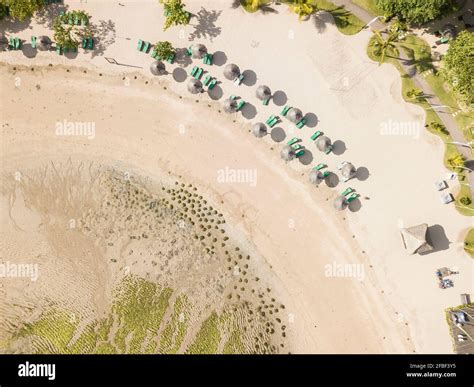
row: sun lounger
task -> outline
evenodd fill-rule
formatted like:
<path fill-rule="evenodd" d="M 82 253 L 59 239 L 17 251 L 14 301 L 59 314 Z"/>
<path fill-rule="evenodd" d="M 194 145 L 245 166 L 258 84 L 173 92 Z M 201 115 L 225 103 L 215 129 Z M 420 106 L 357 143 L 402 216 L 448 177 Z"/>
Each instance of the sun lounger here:
<path fill-rule="evenodd" d="M 198 68 L 198 69 L 194 76 L 196 79 L 200 79 L 200 78 L 202 75 L 204 71 L 202 68 Z"/>
<path fill-rule="evenodd" d="M 174 53 L 170 55 L 166 60 L 168 63 L 172 64 L 174 63 L 175 55 Z"/>
<path fill-rule="evenodd" d="M 325 153 L 328 154 L 333 150 L 333 146 L 331 145 Z"/>
<path fill-rule="evenodd" d="M 242 100 L 241 99 L 238 103 L 237 108 L 236 106 L 236 111 L 239 111 L 245 106 L 246 102 Z"/>
<path fill-rule="evenodd" d="M 288 140 L 287 145 L 291 146 L 301 140 L 299 139 L 301 138 L 295 137 L 293 137 L 289 142 Z"/>
<path fill-rule="evenodd" d="M 281 112 L 282 117 L 283 116 L 287 116 L 286 115 L 291 108 L 290 106 L 286 105 Z"/>
<path fill-rule="evenodd" d="M 212 78 L 209 73 L 205 78 L 203 82 L 204 87 L 205 86 L 209 86 L 208 85 L 210 82 Z"/>
<path fill-rule="evenodd" d="M 346 198 L 346 202 L 349 203 L 350 203 L 354 200 L 358 198 L 360 195 L 356 193 L 352 193 L 349 197 Z"/>
<path fill-rule="evenodd" d="M 208 87 L 209 90 L 212 90 L 215 86 L 217 83 L 217 79 L 213 78 Z"/>
<path fill-rule="evenodd" d="M 302 147 L 302 145 L 300 144 L 295 144 L 290 146 L 295 150 L 301 149 Z"/>
<path fill-rule="evenodd" d="M 306 150 L 302 149 L 298 151 L 298 152 L 294 155 L 298 158 L 304 155 L 305 151 Z"/>
<path fill-rule="evenodd" d="M 63 51 L 61 47 L 59 46 L 56 47 L 56 52 L 60 55 L 64 54 L 63 53 Z"/>
<path fill-rule="evenodd" d="M 353 191 L 355 190 L 350 187 L 346 188 L 341 194 L 341 195 L 346 196 L 349 194 L 355 192 Z"/>
<path fill-rule="evenodd" d="M 36 36 L 32 36 L 31 39 L 31 44 L 32 48 L 36 49 L 36 46 L 37 40 Z"/>
<path fill-rule="evenodd" d="M 77 15 L 75 15 L 74 19 L 74 23 L 75 25 L 79 25 L 81 24 L 81 20 L 79 16 Z"/>
<path fill-rule="evenodd" d="M 188 49 L 187 47 L 186 54 L 188 56 L 192 56 L 192 50 L 190 46 Z"/>
<path fill-rule="evenodd" d="M 266 121 L 266 124 L 270 124 L 268 123 L 271 122 L 276 116 L 275 115 L 271 115 Z"/>
<path fill-rule="evenodd" d="M 22 42 L 20 38 L 15 38 L 14 41 L 14 46 L 15 50 L 20 50 L 21 48 Z"/>
<path fill-rule="evenodd" d="M 208 53 L 204 55 L 203 59 L 203 63 L 208 65 L 212 65 L 213 55 Z"/>
<path fill-rule="evenodd" d="M 88 40 L 87 48 L 89 49 L 93 49 L 94 47 L 94 41 L 93 37 L 89 37 Z"/>
<path fill-rule="evenodd" d="M 241 74 L 239 76 L 234 79 L 234 84 L 239 85 L 241 84 L 244 78 L 244 76 L 245 75 Z"/>
<path fill-rule="evenodd" d="M 321 131 L 317 131 L 309 138 L 313 141 L 315 140 L 322 135 L 322 132 Z"/>
<path fill-rule="evenodd" d="M 194 66 L 190 73 L 190 75 L 194 77 L 194 76 L 198 70 L 198 67 L 196 66 Z"/>
<path fill-rule="evenodd" d="M 323 178 L 325 178 L 329 176 L 330 172 L 331 171 L 326 170 L 328 171 L 324 171 L 322 174 Z"/>
<path fill-rule="evenodd" d="M 137 50 L 139 51 L 143 51 L 142 50 L 144 42 L 140 39 L 139 38 L 138 43 Z"/>
<path fill-rule="evenodd" d="M 268 99 L 264 99 L 262 102 L 263 105 L 267 106 L 269 104 L 270 98 L 266 98 Z"/>
<path fill-rule="evenodd" d="M 142 52 L 147 53 L 148 53 L 149 50 L 151 46 L 151 43 L 149 42 L 144 42 L 143 49 L 142 47 Z"/>
<path fill-rule="evenodd" d="M 152 51 L 151 49 L 150 56 L 155 59 L 160 60 L 160 59 L 156 51 L 156 50 L 153 49 Z"/>
<path fill-rule="evenodd" d="M 320 170 L 326 167 L 326 165 L 322 163 L 319 164 L 315 167 L 312 169 L 316 170 Z"/>
<path fill-rule="evenodd" d="M 278 117 L 276 117 L 268 123 L 269 127 L 272 128 L 277 124 L 279 120 Z"/>
<path fill-rule="evenodd" d="M 306 122 L 305 118 L 302 118 L 296 125 L 296 127 L 300 129 L 304 126 Z"/>

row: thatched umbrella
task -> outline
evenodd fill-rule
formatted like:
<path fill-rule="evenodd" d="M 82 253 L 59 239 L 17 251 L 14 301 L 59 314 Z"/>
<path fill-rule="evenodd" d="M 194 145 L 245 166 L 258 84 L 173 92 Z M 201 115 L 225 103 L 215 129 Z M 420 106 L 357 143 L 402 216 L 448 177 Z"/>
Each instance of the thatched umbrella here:
<path fill-rule="evenodd" d="M 401 231 L 402 239 L 405 247 L 409 252 L 410 254 L 421 253 L 425 253 L 433 250 L 433 246 L 427 241 L 428 227 L 429 226 L 425 223 L 419 225 L 407 228 L 403 228 L 399 231 Z"/>
<path fill-rule="evenodd" d="M 202 82 L 194 78 L 191 78 L 188 82 L 187 87 L 188 91 L 193 94 L 196 94 L 201 92 L 203 87 Z"/>
<path fill-rule="evenodd" d="M 352 163 L 347 162 L 342 166 L 341 170 L 341 173 L 344 181 L 346 181 L 356 176 L 356 169 Z"/>
<path fill-rule="evenodd" d="M 303 117 L 303 114 L 301 110 L 297 108 L 292 108 L 288 111 L 287 116 L 287 117 L 291 122 L 296 123 L 300 121 Z"/>
<path fill-rule="evenodd" d="M 266 100 L 271 97 L 271 91 L 269 87 L 265 85 L 261 85 L 257 88 L 256 93 L 256 95 L 258 99 L 262 100 Z"/>
<path fill-rule="evenodd" d="M 252 128 L 253 134 L 257 137 L 262 137 L 266 135 L 267 133 L 267 128 L 265 124 L 261 122 L 257 122 L 259 123 L 254 124 Z"/>
<path fill-rule="evenodd" d="M 341 195 L 337 197 L 336 198 L 333 204 L 335 209 L 339 211 L 345 209 L 347 205 L 347 204 L 345 196 Z"/>
<path fill-rule="evenodd" d="M 164 74 L 166 71 L 165 66 L 163 62 L 157 60 L 157 61 L 152 62 L 150 66 L 150 70 L 152 74 L 157 76 L 160 75 Z"/>
<path fill-rule="evenodd" d="M 316 141 L 316 147 L 322 152 L 328 152 L 331 148 L 331 140 L 326 136 L 320 136 Z"/>
<path fill-rule="evenodd" d="M 8 39 L 6 37 L 2 36 L 1 38 L 0 36 L 0 50 L 2 51 L 6 50 L 7 46 L 8 48 L 9 43 Z"/>
<path fill-rule="evenodd" d="M 309 175 L 309 180 L 312 184 L 317 185 L 319 185 L 324 179 L 323 174 L 318 170 L 312 169 Z"/>
<path fill-rule="evenodd" d="M 39 36 L 37 39 L 37 49 L 41 51 L 47 51 L 51 48 L 52 44 L 52 43 L 51 39 L 47 36 L 46 36 L 42 35 L 44 36 Z"/>
<path fill-rule="evenodd" d="M 233 80 L 240 75 L 240 70 L 238 66 L 234 64 L 230 63 L 232 64 L 227 64 L 224 69 L 224 75 L 227 79 L 232 80 Z"/>
<path fill-rule="evenodd" d="M 207 48 L 202 44 L 195 44 L 191 47 L 192 57 L 195 59 L 200 59 L 204 57 L 207 53 Z"/>
<path fill-rule="evenodd" d="M 295 152 L 293 148 L 291 146 L 285 145 L 282 149 L 280 153 L 281 158 L 285 160 L 286 161 L 291 161 L 295 156 Z"/>
<path fill-rule="evenodd" d="M 236 112 L 237 108 L 237 103 L 235 99 L 231 99 L 229 98 L 223 101 L 223 108 L 226 113 L 232 113 Z"/>

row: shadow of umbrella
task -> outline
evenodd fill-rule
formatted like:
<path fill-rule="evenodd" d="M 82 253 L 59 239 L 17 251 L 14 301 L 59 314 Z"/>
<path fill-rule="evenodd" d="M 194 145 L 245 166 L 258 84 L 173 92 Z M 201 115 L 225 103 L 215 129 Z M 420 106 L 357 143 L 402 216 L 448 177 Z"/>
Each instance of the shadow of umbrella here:
<path fill-rule="evenodd" d="M 223 66 L 227 61 L 227 55 L 222 51 L 216 51 L 213 55 L 213 62 L 212 60 L 213 65 L 218 66 Z"/>
<path fill-rule="evenodd" d="M 244 79 L 243 79 L 242 83 L 247 86 L 251 86 L 255 85 L 257 81 L 257 77 L 255 72 L 252 70 L 245 70 L 242 74 L 244 75 Z"/>
<path fill-rule="evenodd" d="M 363 181 L 367 180 L 370 175 L 369 170 L 365 167 L 359 167 L 356 172 L 356 176 L 358 180 Z"/>
<path fill-rule="evenodd" d="M 305 149 L 305 153 L 300 157 L 299 158 L 300 163 L 304 165 L 308 165 L 312 163 L 314 159 L 313 155 L 311 151 L 307 149 Z"/>
<path fill-rule="evenodd" d="M 332 149 L 333 154 L 338 155 L 342 155 L 346 150 L 346 146 L 344 142 L 340 140 L 336 140 L 333 144 L 333 151 Z"/>
<path fill-rule="evenodd" d="M 335 173 L 331 172 L 329 172 L 329 173 L 325 180 L 326 185 L 330 188 L 332 188 L 336 187 L 339 183 L 339 178 Z"/>
<path fill-rule="evenodd" d="M 282 106 L 286 104 L 288 100 L 287 96 L 285 92 L 281 90 L 278 90 L 273 94 L 272 99 L 273 103 L 277 106 Z"/>
<path fill-rule="evenodd" d="M 223 92 L 222 88 L 218 85 L 216 85 L 213 89 L 209 90 L 208 89 L 208 94 L 211 99 L 214 100 L 218 100 L 222 98 L 223 96 Z"/>
<path fill-rule="evenodd" d="M 305 117 L 306 123 L 305 125 L 309 128 L 312 128 L 316 127 L 319 121 L 317 116 L 316 115 L 316 114 L 309 112 L 311 113 L 306 113 Z"/>
<path fill-rule="evenodd" d="M 178 67 L 174 69 L 172 74 L 175 81 L 180 83 L 184 82 L 187 78 L 188 77 L 187 72 L 182 68 Z"/>
<path fill-rule="evenodd" d="M 247 119 L 252 119 L 256 116 L 257 112 L 256 107 L 252 104 L 248 102 L 246 102 L 241 111 L 243 117 Z"/>
<path fill-rule="evenodd" d="M 271 136 L 272 140 L 279 143 L 280 142 L 284 141 L 286 137 L 286 134 L 282 127 L 274 127 L 271 131 Z"/>
<path fill-rule="evenodd" d="M 361 209 L 362 205 L 360 200 L 357 198 L 349 203 L 348 208 L 351 212 L 357 212 Z"/>

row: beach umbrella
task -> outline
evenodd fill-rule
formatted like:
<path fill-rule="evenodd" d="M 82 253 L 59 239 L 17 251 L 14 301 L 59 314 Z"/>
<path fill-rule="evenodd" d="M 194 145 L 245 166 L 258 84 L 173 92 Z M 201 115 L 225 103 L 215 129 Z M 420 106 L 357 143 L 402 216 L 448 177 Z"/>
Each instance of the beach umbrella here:
<path fill-rule="evenodd" d="M 9 42 L 7 38 L 3 36 L 1 37 L 0 38 L 0 50 L 5 51 L 8 46 Z"/>
<path fill-rule="evenodd" d="M 295 152 L 293 148 L 290 147 L 292 146 L 285 145 L 282 149 L 280 153 L 281 158 L 285 160 L 286 161 L 291 161 L 295 156 Z"/>
<path fill-rule="evenodd" d="M 240 70 L 238 66 L 234 64 L 227 64 L 224 69 L 224 75 L 227 79 L 232 80 L 233 80 L 240 75 Z"/>
<path fill-rule="evenodd" d="M 47 51 L 51 48 L 52 44 L 52 43 L 51 39 L 47 36 L 39 36 L 37 39 L 37 49 L 41 51 Z"/>
<path fill-rule="evenodd" d="M 318 170 L 312 169 L 309 175 L 309 180 L 312 184 L 317 185 L 319 185 L 324 179 L 323 174 Z"/>
<path fill-rule="evenodd" d="M 237 103 L 235 99 L 231 99 L 229 98 L 223 101 L 223 108 L 226 113 L 231 113 L 236 112 L 237 107 Z"/>
<path fill-rule="evenodd" d="M 356 169 L 352 163 L 347 162 L 346 164 L 345 162 L 341 169 L 341 173 L 344 181 L 346 181 L 356 176 Z"/>
<path fill-rule="evenodd" d="M 202 44 L 195 44 L 191 46 L 192 57 L 195 59 L 200 59 L 204 57 L 207 53 L 207 48 Z"/>
<path fill-rule="evenodd" d="M 291 122 L 296 123 L 300 121 L 303 117 L 303 115 L 300 109 L 296 108 L 292 108 L 288 111 L 287 116 L 287 117 Z"/>
<path fill-rule="evenodd" d="M 428 225 L 425 223 L 407 228 L 403 228 L 400 230 L 405 248 L 410 254 L 421 253 L 425 253 L 433 250 L 433 246 L 427 241 L 428 231 Z"/>
<path fill-rule="evenodd" d="M 336 198 L 333 204 L 335 209 L 339 211 L 344 209 L 345 207 L 346 209 L 347 204 L 345 196 L 341 195 L 337 197 Z"/>
<path fill-rule="evenodd" d="M 326 136 L 320 136 L 316 141 L 316 147 L 322 152 L 328 152 L 331 148 L 331 140 Z"/>
<path fill-rule="evenodd" d="M 188 82 L 187 87 L 188 91 L 193 94 L 196 94 L 201 92 L 203 87 L 202 82 L 194 78 L 191 78 Z"/>
<path fill-rule="evenodd" d="M 160 61 L 153 61 L 150 66 L 150 70 L 153 75 L 161 75 L 165 73 L 166 72 L 164 63 Z"/>
<path fill-rule="evenodd" d="M 259 123 L 254 124 L 252 128 L 253 134 L 257 137 L 262 137 L 266 135 L 267 133 L 267 129 L 265 124 L 261 122 L 257 122 Z"/>
<path fill-rule="evenodd" d="M 265 85 L 260 85 L 257 89 L 256 91 L 256 95 L 258 99 L 263 100 L 267 100 L 271 95 L 271 91 L 269 87 Z"/>

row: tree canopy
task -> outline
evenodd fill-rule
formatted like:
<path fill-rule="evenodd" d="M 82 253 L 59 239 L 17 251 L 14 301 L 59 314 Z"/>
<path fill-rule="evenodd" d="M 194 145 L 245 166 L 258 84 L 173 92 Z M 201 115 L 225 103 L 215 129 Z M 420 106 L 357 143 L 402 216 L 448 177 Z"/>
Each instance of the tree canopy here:
<path fill-rule="evenodd" d="M 0 0 L 0 6 L 4 11 L 8 6 L 9 12 L 9 16 L 14 19 L 22 21 L 32 16 L 39 9 L 44 5 L 44 0 Z M 2 15 L 5 12 L 1 12 Z"/>
<path fill-rule="evenodd" d="M 442 73 L 455 90 L 460 96 L 463 101 L 469 104 L 474 104 L 474 33 L 464 30 L 455 39 L 451 41 L 447 52 L 442 59 Z"/>
<path fill-rule="evenodd" d="M 170 27 L 174 25 L 188 25 L 191 14 L 183 8 L 186 6 L 182 2 L 182 0 L 160 0 L 164 6 L 164 12 L 166 19 L 164 25 L 164 30 L 166 30 Z"/>
<path fill-rule="evenodd" d="M 397 16 L 402 20 L 414 24 L 423 24 L 441 16 L 450 10 L 455 6 L 454 0 L 375 0 L 377 6 L 389 16 Z"/>

